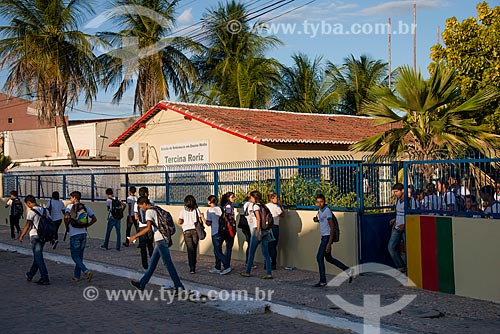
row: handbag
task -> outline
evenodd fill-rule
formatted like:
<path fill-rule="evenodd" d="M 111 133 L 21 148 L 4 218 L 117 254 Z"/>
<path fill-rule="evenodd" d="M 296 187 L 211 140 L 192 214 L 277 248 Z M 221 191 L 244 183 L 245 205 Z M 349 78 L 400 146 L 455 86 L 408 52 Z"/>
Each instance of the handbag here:
<path fill-rule="evenodd" d="M 198 214 L 198 209 L 195 209 L 196 214 L 196 218 L 195 227 L 199 240 L 204 240 L 206 237 L 206 233 L 204 225 L 200 218 Z"/>

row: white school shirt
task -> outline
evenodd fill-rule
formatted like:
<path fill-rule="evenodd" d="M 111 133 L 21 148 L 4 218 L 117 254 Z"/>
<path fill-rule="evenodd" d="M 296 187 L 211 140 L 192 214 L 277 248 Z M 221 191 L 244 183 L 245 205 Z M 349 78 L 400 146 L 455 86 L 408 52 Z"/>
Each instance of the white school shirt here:
<path fill-rule="evenodd" d="M 188 211 L 184 208 L 180 211 L 179 215 L 179 219 L 183 219 L 183 223 L 182 225 L 183 231 L 185 231 L 195 229 L 195 223 L 197 219 L 197 214 L 199 218 L 201 213 L 198 208 L 194 209 L 196 210 Z"/>
<path fill-rule="evenodd" d="M 133 195 L 129 196 L 128 196 L 126 201 L 128 205 L 128 216 L 134 216 L 136 201 L 137 203 L 137 196 Z"/>
<path fill-rule="evenodd" d="M 248 207 L 247 205 L 246 209 L 248 213 L 247 219 L 249 226 L 250 230 L 258 228 L 257 227 L 257 219 L 255 213 L 255 211 L 259 211 L 260 209 L 260 205 L 256 203 L 255 204 L 250 202 L 248 202 Z"/>
<path fill-rule="evenodd" d="M 427 195 L 424 197 L 423 204 L 423 210 L 441 210 L 440 201 L 437 195 L 435 194 L 431 194 L 433 195 Z"/>
<path fill-rule="evenodd" d="M 87 233 L 86 228 L 76 228 L 69 224 L 69 234 L 70 238 L 73 236 L 80 234 Z M 86 205 L 84 203 L 85 208 L 87 212 L 88 219 L 92 219 L 90 218 L 95 215 L 93 211 Z M 65 212 L 69 214 L 71 211 L 71 209 L 74 204 L 72 203 L 70 203 L 66 208 Z"/>
<path fill-rule="evenodd" d="M 46 209 L 50 209 L 50 214 L 53 220 L 56 221 L 61 220 L 63 219 L 64 203 L 60 200 L 56 200 L 52 199 L 47 202 Z"/>
<path fill-rule="evenodd" d="M 206 221 L 210 221 L 211 223 L 211 234 L 212 236 L 218 233 L 219 225 L 219 219 L 222 214 L 222 211 L 220 207 L 216 206 L 214 207 L 210 207 L 207 212 L 206 217 Z"/>
<path fill-rule="evenodd" d="M 273 223 L 275 226 L 279 226 L 280 218 L 280 216 L 283 212 L 280 206 L 277 204 L 270 202 L 266 204 L 266 205 L 270 211 L 273 217 Z"/>
<path fill-rule="evenodd" d="M 405 224 L 405 212 L 404 214 L 405 206 L 405 201 L 404 199 L 402 200 L 397 200 L 396 207 L 396 215 L 395 228 Z"/>
<path fill-rule="evenodd" d="M 318 210 L 318 214 L 317 214 L 319 222 L 320 228 L 320 235 L 323 236 L 329 236 L 331 231 L 330 226 L 328 222 L 329 219 L 333 219 L 333 215 L 329 207 L 325 206 L 322 210 Z"/>
<path fill-rule="evenodd" d="M 153 209 L 148 209 L 145 214 L 145 222 L 150 221 L 152 222 L 151 227 L 154 234 L 154 240 L 157 241 L 165 240 L 163 236 L 154 225 L 157 224 L 158 220 L 157 212 Z"/>
<path fill-rule="evenodd" d="M 455 206 L 455 210 L 456 208 L 456 203 L 455 194 L 451 191 L 447 190 L 443 195 L 442 193 L 442 202 L 441 207 L 444 209 L 448 209 L 452 206 Z"/>
<path fill-rule="evenodd" d="M 141 211 L 143 210 L 140 210 L 137 204 L 137 202 L 135 202 L 134 207 L 134 214 L 137 213 L 138 213 L 139 217 L 138 227 L 140 228 L 145 227 L 148 225 L 145 223 L 145 219 L 144 212 Z M 155 205 L 153 200 L 149 199 L 151 206 L 153 206 Z M 144 223 L 140 222 L 143 221 L 144 221 Z M 144 218 L 141 218 L 142 217 Z"/>
<path fill-rule="evenodd" d="M 494 202 L 484 210 L 484 213 L 487 214 L 500 214 L 500 202 L 494 201 L 496 202 Z"/>
<path fill-rule="evenodd" d="M 26 220 L 28 221 L 32 221 L 33 223 L 30 230 L 29 235 L 31 237 L 38 236 L 37 231 L 38 225 L 40 220 L 40 216 L 36 214 L 33 210 L 39 211 L 40 215 L 44 214 L 43 213 L 43 208 L 39 206 L 36 206 L 31 209 L 29 209 L 26 216 Z M 50 215 L 47 211 L 47 214 L 50 218 Z"/>

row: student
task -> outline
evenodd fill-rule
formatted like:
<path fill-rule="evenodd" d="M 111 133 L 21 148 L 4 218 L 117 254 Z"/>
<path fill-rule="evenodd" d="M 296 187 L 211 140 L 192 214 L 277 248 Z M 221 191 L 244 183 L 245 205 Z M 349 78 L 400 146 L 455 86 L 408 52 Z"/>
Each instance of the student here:
<path fill-rule="evenodd" d="M 423 211 L 436 210 L 440 210 L 441 208 L 441 202 L 436 194 L 436 188 L 434 184 L 432 183 L 428 183 L 425 188 L 425 194 L 422 205 L 422 209 Z"/>
<path fill-rule="evenodd" d="M 139 246 L 141 255 L 141 259 L 142 265 L 145 270 L 148 269 L 148 252 L 151 258 L 154 248 L 154 239 L 151 231 L 145 234 L 141 234 L 139 241 Z M 138 222 L 139 232 L 146 228 L 145 212 L 140 209 L 137 203 L 135 203 L 134 208 L 134 217 Z M 139 187 L 139 197 L 145 197 L 149 199 L 149 195 L 147 187 Z M 149 200 L 151 205 L 154 206 L 154 200 Z"/>
<path fill-rule="evenodd" d="M 331 210 L 326 204 L 326 200 L 324 194 L 318 194 L 316 197 L 316 203 L 318 207 L 318 214 L 313 219 L 314 222 L 319 223 L 319 229 L 321 237 L 321 241 L 318 250 L 316 259 L 318 263 L 320 277 L 320 281 L 312 287 L 323 287 L 327 285 L 326 276 L 326 270 L 324 261 L 325 259 L 330 263 L 345 271 L 349 277 L 349 283 L 352 283 L 353 272 L 350 268 L 340 261 L 334 258 L 331 254 L 334 237 L 334 221 L 333 223 L 334 216 Z"/>
<path fill-rule="evenodd" d="M 261 230 L 261 221 L 264 217 L 261 216 L 261 206 L 265 205 L 263 202 L 261 193 L 258 191 L 252 191 L 250 194 L 250 201 L 252 204 L 249 208 L 249 213 L 254 215 L 255 219 L 255 223 L 252 218 L 252 223 L 249 222 L 252 235 L 251 236 L 249 256 L 245 272 L 240 273 L 241 276 L 246 277 L 250 277 L 254 258 L 256 250 L 259 244 L 261 244 L 262 253 L 265 259 L 266 274 L 260 278 L 265 279 L 273 279 L 272 270 L 271 259 L 269 255 L 269 243 L 271 239 L 271 232 L 268 230 Z"/>
<path fill-rule="evenodd" d="M 199 240 L 197 232 L 195 227 L 195 223 L 199 217 L 205 223 L 205 218 L 198 208 L 196 200 L 192 195 L 187 195 L 184 200 L 184 208 L 182 208 L 179 214 L 178 224 L 182 226 L 184 238 L 187 250 L 189 267 L 190 269 L 190 274 L 196 274 L 197 252 L 198 244 Z"/>
<path fill-rule="evenodd" d="M 279 231 L 280 218 L 285 217 L 284 209 L 281 203 L 278 198 L 277 194 L 273 192 L 268 192 L 268 202 L 266 205 L 269 209 L 273 217 L 272 233 L 275 240 L 269 242 L 269 253 L 271 258 L 272 270 L 276 270 L 277 266 L 277 248 L 280 234 Z"/>
<path fill-rule="evenodd" d="M 83 272 L 88 282 L 91 282 L 93 276 L 93 272 L 87 269 L 87 268 L 83 262 L 84 252 L 86 246 L 87 236 L 87 229 L 75 227 L 70 223 L 70 218 L 73 206 L 82 207 L 82 210 L 86 212 L 86 220 L 91 219 L 88 223 L 88 227 L 94 224 L 97 220 L 95 215 L 91 209 L 87 205 L 80 203 L 81 197 L 81 193 L 78 191 L 73 191 L 70 195 L 70 203 L 66 208 L 64 218 L 66 229 L 69 233 L 70 239 L 70 250 L 72 259 L 75 263 L 74 274 L 70 281 L 75 282 L 79 282 L 81 279 L 81 273 Z"/>
<path fill-rule="evenodd" d="M 59 192 L 55 191 L 52 194 L 52 198 L 46 203 L 46 208 L 49 212 L 56 227 L 56 232 L 54 241 L 51 242 L 52 249 L 56 249 L 58 242 L 58 231 L 63 219 L 63 216 L 65 208 L 64 204 L 60 198 Z"/>
<path fill-rule="evenodd" d="M 143 290 L 155 271 L 160 258 L 162 259 L 167 270 L 174 284 L 176 290 L 185 289 L 179 277 L 171 257 L 167 241 L 166 241 L 161 233 L 156 228 L 158 220 L 157 213 L 154 209 L 151 209 L 151 204 L 147 197 L 141 196 L 137 201 L 138 206 L 145 214 L 145 219 L 146 227 L 144 228 L 138 233 L 130 237 L 130 242 L 134 242 L 138 238 L 143 236 L 151 231 L 154 235 L 154 239 L 155 245 L 147 271 L 144 274 L 140 281 L 131 280 L 131 284 L 139 290 Z"/>
<path fill-rule="evenodd" d="M 50 283 L 47 268 L 43 256 L 43 249 L 45 242 L 40 241 L 37 231 L 38 225 L 40 220 L 40 216 L 44 214 L 44 209 L 36 203 L 36 200 L 32 194 L 25 197 L 24 201 L 29 209 L 26 216 L 26 224 L 19 238 L 20 242 L 29 231 L 30 242 L 32 246 L 33 256 L 33 262 L 29 271 L 25 274 L 27 281 L 31 281 L 39 269 L 41 277 L 36 283 L 40 285 L 49 285 Z"/>
<path fill-rule="evenodd" d="M 448 181 L 442 180 L 441 179 L 440 185 L 441 205 L 441 209 L 447 211 L 454 211 L 457 209 L 456 202 L 455 194 L 450 190 L 450 187 Z"/>
<path fill-rule="evenodd" d="M 495 190 L 493 186 L 491 185 L 485 185 L 487 186 L 483 186 L 480 190 L 480 194 L 481 198 L 485 204 L 484 214 L 485 214 L 487 218 L 496 218 L 496 219 L 500 218 L 500 202 L 495 200 L 494 197 Z"/>
<path fill-rule="evenodd" d="M 207 199 L 208 204 L 209 208 L 206 215 L 206 224 L 211 227 L 211 235 L 215 259 L 215 267 L 209 270 L 209 273 L 215 273 L 224 275 L 229 273 L 231 269 L 227 256 L 222 252 L 222 243 L 223 241 L 219 234 L 219 219 L 222 214 L 222 209 L 217 206 L 217 197 L 211 194 Z M 224 270 L 220 270 L 222 265 L 224 266 Z"/>
<path fill-rule="evenodd" d="M 19 222 L 23 214 L 23 205 L 21 201 L 18 197 L 18 192 L 14 190 L 10 192 L 10 199 L 6 202 L 5 208 L 10 206 L 10 210 L 9 214 L 10 222 L 11 238 L 12 240 L 16 239 L 15 231 L 17 231 L 18 236 L 21 232 Z"/>
<path fill-rule="evenodd" d="M 232 192 L 228 192 L 221 197 L 221 208 L 225 213 L 228 219 L 232 220 L 235 224 L 235 211 L 234 213 L 235 194 Z M 226 245 L 226 252 L 225 254 L 228 260 L 229 269 L 227 270 L 231 271 L 232 269 L 230 265 L 231 262 L 232 250 L 234 243 L 234 238 L 227 237 L 223 240 Z"/>
<path fill-rule="evenodd" d="M 249 214 L 249 208 L 252 204 L 249 199 L 250 199 L 250 192 L 248 192 L 243 204 L 243 212 L 242 216 L 245 218 L 243 224 L 241 224 L 241 216 L 240 219 L 240 227 L 245 237 L 245 240 L 247 244 L 245 263 L 245 267 L 248 262 L 249 250 L 250 250 L 251 230 L 250 226 L 252 218 L 254 220 L 255 220 L 255 216 Z M 252 225 L 256 225 L 254 221 Z"/>
<path fill-rule="evenodd" d="M 129 239 L 131 231 L 132 226 L 134 226 L 137 234 L 139 230 L 138 222 L 135 217 L 134 210 L 137 200 L 136 191 L 136 187 L 134 186 L 130 186 L 129 189 L 129 195 L 127 198 L 126 202 L 128 206 L 127 224 L 126 233 L 126 238 L 124 244 L 123 242 L 123 246 L 128 247 L 129 247 Z"/>
<path fill-rule="evenodd" d="M 396 218 L 391 219 L 390 223 L 392 231 L 388 246 L 388 250 L 397 269 L 402 272 L 406 272 L 406 265 L 400 254 L 400 244 L 402 239 L 405 243 L 405 205 L 404 186 L 400 183 L 396 183 L 392 188 L 392 192 L 396 199 Z"/>
<path fill-rule="evenodd" d="M 111 232 L 113 228 L 115 228 L 116 236 L 116 250 L 120 252 L 121 238 L 121 219 L 116 218 L 112 216 L 113 200 L 119 199 L 113 197 L 113 191 L 111 188 L 107 188 L 105 192 L 107 196 L 106 204 L 108 211 L 107 224 L 107 228 L 105 237 L 104 244 L 99 247 L 108 250 L 109 241 Z M 121 202 L 119 203 L 123 206 Z"/>

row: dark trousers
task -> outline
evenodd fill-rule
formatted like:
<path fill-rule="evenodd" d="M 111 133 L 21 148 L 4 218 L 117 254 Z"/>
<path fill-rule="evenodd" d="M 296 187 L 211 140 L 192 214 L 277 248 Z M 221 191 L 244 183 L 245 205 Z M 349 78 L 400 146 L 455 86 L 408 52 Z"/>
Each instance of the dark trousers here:
<path fill-rule="evenodd" d="M 58 240 L 58 231 L 60 227 L 60 226 L 62 223 L 62 219 L 54 221 L 54 223 L 56 227 L 55 241 L 56 240 Z"/>
<path fill-rule="evenodd" d="M 139 238 L 139 249 L 140 247 L 142 265 L 144 269 L 148 269 L 148 252 L 150 257 L 151 257 L 154 249 L 154 244 L 153 246 L 154 241 L 152 232 L 151 231 L 144 235 L 140 237 Z M 146 227 L 142 227 L 138 229 L 140 231 Z"/>
<path fill-rule="evenodd" d="M 271 258 L 271 261 L 273 269 L 275 269 L 277 265 L 277 249 L 279 238 L 279 226 L 273 225 L 272 228 L 272 232 L 275 240 L 269 242 L 269 254 Z"/>
<path fill-rule="evenodd" d="M 132 226 L 136 227 L 135 228 L 136 234 L 139 230 L 138 223 L 136 219 L 134 217 L 130 216 L 127 217 L 126 235 L 125 244 L 129 246 L 129 242 L 128 237 L 130 237 L 131 233 Z"/>
<path fill-rule="evenodd" d="M 242 231 L 245 237 L 245 241 L 247 242 L 246 256 L 245 265 L 248 261 L 248 259 L 250 247 L 251 233 L 249 229 L 250 228 L 242 228 Z"/>
<path fill-rule="evenodd" d="M 320 283 L 326 283 L 326 270 L 324 260 L 325 260 L 339 268 L 344 271 L 350 268 L 345 265 L 345 264 L 338 260 L 334 258 L 331 254 L 326 252 L 326 247 L 328 243 L 329 236 L 322 236 L 320 245 L 318 251 L 317 256 L 317 260 L 319 269 L 320 277 Z"/>
<path fill-rule="evenodd" d="M 16 238 L 15 231 L 19 234 L 21 231 L 19 223 L 20 219 L 20 216 L 16 215 L 10 215 L 10 224 L 11 234 L 11 238 L 14 239 Z"/>
<path fill-rule="evenodd" d="M 193 273 L 196 269 L 197 255 L 197 249 L 199 240 L 198 235 L 195 229 L 192 229 L 184 231 L 184 239 L 186 244 L 188 256 L 188 260 L 190 269 Z"/>

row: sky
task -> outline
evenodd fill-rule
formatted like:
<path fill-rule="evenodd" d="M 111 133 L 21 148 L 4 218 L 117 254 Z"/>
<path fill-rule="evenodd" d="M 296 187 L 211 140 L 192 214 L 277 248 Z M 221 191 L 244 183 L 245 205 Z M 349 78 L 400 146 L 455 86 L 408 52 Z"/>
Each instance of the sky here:
<path fill-rule="evenodd" d="M 416 27 L 417 43 L 417 66 L 427 75 L 427 67 L 430 62 L 430 47 L 438 42 L 438 26 L 443 32 L 446 19 L 453 16 L 461 21 L 471 16 L 477 17 L 476 6 L 479 0 L 395 0 L 391 1 L 369 0 L 340 1 L 336 0 L 316 0 L 309 4 L 310 0 L 296 0 L 287 5 L 263 16 L 258 19 L 267 22 L 268 32 L 262 32 L 266 35 L 273 34 L 282 41 L 283 45 L 269 51 L 267 56 L 275 58 L 285 65 L 292 65 L 291 55 L 303 52 L 311 58 L 319 56 L 338 65 L 342 64 L 344 59 L 352 54 L 357 58 L 363 54 L 388 62 L 388 45 L 387 22 L 391 18 L 391 69 L 405 64 L 413 66 L 413 3 L 417 4 L 417 23 Z M 119 106 L 111 104 L 112 94 L 103 92 L 99 93 L 97 100 L 90 109 L 83 104 L 76 105 L 77 110 L 69 111 L 70 120 L 133 116 L 133 88 L 127 92 Z M 218 5 L 216 0 L 180 0 L 177 10 L 177 26 L 173 31 L 180 35 L 185 34 L 191 29 L 198 29 L 197 24 L 207 9 Z M 82 30 L 89 33 L 111 29 L 104 5 L 105 1 L 96 7 L 96 15 L 85 19 Z M 274 1 L 260 0 L 244 0 L 250 9 L 260 8 Z M 489 0 L 490 7 L 500 5 L 500 0 Z M 0 77 L 7 75 L 3 69 Z M 236 25 L 228 29 L 237 29 Z"/>

